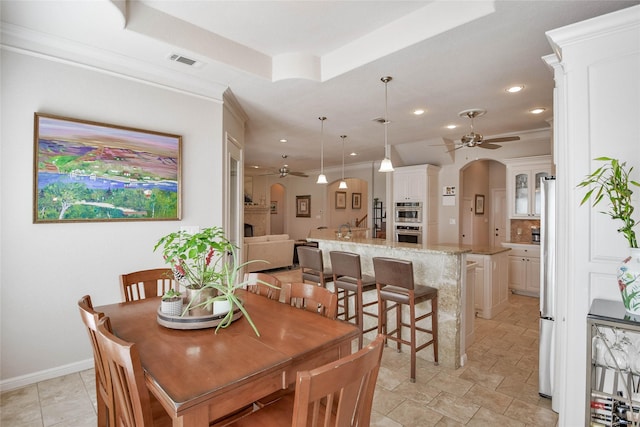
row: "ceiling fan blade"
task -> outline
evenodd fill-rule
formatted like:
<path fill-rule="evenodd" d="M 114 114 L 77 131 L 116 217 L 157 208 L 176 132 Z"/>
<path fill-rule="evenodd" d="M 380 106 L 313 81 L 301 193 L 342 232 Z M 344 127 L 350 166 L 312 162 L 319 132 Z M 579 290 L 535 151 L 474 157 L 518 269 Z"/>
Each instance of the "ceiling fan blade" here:
<path fill-rule="evenodd" d="M 502 142 L 515 141 L 520 140 L 520 137 L 518 136 L 513 136 L 511 137 L 507 137 L 491 138 L 483 140 L 483 144 L 489 142 L 487 143 L 498 142 Z"/>
<path fill-rule="evenodd" d="M 309 177 L 308 175 L 301 172 L 291 172 L 291 171 L 287 174 L 300 177 L 304 177 L 305 178 Z"/>
<path fill-rule="evenodd" d="M 457 150 L 468 146 L 464 144 L 460 144 L 462 145 L 459 145 L 455 148 L 448 150 L 446 151 L 449 152 L 455 151 Z"/>
<path fill-rule="evenodd" d="M 501 147 L 501 145 L 494 144 L 490 143 L 488 143 L 485 141 L 481 144 L 475 145 L 478 147 L 486 149 L 496 149 Z"/>

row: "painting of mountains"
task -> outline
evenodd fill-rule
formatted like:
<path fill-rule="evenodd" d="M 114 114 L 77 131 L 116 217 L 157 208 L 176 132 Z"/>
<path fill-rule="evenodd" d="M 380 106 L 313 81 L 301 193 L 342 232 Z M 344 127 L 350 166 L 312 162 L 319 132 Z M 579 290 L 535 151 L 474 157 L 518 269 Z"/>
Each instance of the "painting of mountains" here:
<path fill-rule="evenodd" d="M 34 164 L 35 174 L 34 197 L 34 223 L 93 221 L 155 220 L 179 220 L 180 214 L 181 136 L 35 113 L 34 122 Z"/>

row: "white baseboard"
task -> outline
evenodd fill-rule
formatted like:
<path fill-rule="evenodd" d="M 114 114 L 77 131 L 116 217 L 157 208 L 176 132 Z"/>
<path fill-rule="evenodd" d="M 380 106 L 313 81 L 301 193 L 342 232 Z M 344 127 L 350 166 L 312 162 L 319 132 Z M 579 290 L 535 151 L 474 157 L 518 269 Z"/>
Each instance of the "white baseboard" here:
<path fill-rule="evenodd" d="M 42 381 L 90 369 L 94 367 L 94 362 L 93 358 L 92 358 L 66 365 L 20 376 L 4 380 L 0 380 L 0 392 L 2 392 L 16 389 Z"/>

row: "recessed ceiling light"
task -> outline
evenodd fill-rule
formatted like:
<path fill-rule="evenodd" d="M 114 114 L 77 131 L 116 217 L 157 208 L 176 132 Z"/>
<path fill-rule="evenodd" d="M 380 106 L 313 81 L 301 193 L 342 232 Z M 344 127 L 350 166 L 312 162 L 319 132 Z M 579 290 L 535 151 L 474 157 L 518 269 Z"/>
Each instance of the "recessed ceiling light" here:
<path fill-rule="evenodd" d="M 252 168 L 257 169 L 261 168 L 257 165 L 253 165 L 255 166 L 252 166 Z"/>
<path fill-rule="evenodd" d="M 533 114 L 539 114 L 543 113 L 546 109 L 544 108 L 535 108 L 528 111 Z"/>
<path fill-rule="evenodd" d="M 357 153 L 356 152 L 352 152 L 348 155 L 353 156 L 357 156 Z"/>
<path fill-rule="evenodd" d="M 283 139 L 285 138 L 278 140 L 282 143 L 284 143 L 288 142 L 287 139 Z"/>
<path fill-rule="evenodd" d="M 457 128 L 457 125 L 452 124 L 445 126 L 449 129 L 453 129 Z"/>
<path fill-rule="evenodd" d="M 505 90 L 510 93 L 515 93 L 519 92 L 524 89 L 524 85 L 517 85 L 515 86 L 509 87 L 509 88 Z"/>
<path fill-rule="evenodd" d="M 421 115 L 425 113 L 425 110 L 423 109 L 417 109 L 413 111 L 413 114 L 416 115 Z"/>

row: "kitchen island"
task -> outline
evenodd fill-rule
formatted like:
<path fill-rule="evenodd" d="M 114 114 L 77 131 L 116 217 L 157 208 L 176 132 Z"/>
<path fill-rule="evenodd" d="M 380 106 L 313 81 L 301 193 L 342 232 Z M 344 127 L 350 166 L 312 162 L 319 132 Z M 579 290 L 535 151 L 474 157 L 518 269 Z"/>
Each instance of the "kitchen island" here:
<path fill-rule="evenodd" d="M 374 275 L 372 257 L 389 257 L 413 261 L 415 283 L 431 286 L 438 289 L 438 329 L 439 363 L 448 367 L 459 368 L 465 359 L 464 338 L 465 310 L 463 306 L 465 300 L 463 296 L 466 289 L 466 273 L 467 269 L 466 254 L 472 252 L 470 248 L 453 245 L 437 245 L 402 243 L 379 239 L 355 238 L 348 239 L 336 238 L 335 233 L 327 233 L 322 230 L 312 230 L 307 240 L 316 242 L 322 251 L 325 265 L 330 267 L 329 251 L 344 251 L 357 253 L 361 256 L 362 274 Z M 433 360 L 432 351 L 426 349 L 417 353 L 418 357 L 428 360 Z M 376 292 L 366 292 L 363 297 L 365 302 L 377 300 Z M 418 315 L 427 311 L 429 306 L 427 301 L 416 306 Z M 430 335 L 418 333 L 418 343 L 425 342 Z M 365 327 L 372 326 L 375 319 L 365 317 Z M 388 321 L 391 326 L 395 321 L 394 315 L 390 311 Z M 365 334 L 366 339 L 373 339 L 375 331 Z M 408 316 L 408 310 L 403 310 L 403 316 Z"/>

